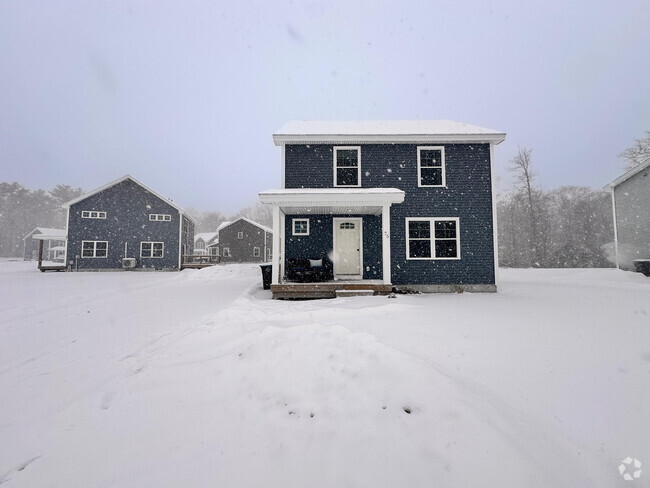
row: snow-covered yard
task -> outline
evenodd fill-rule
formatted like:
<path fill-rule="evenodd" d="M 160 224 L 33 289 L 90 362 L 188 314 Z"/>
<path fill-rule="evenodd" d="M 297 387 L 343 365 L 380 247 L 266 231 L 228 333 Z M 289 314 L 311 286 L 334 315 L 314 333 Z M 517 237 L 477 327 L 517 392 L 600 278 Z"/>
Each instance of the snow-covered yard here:
<path fill-rule="evenodd" d="M 650 278 L 616 270 L 502 270 L 500 293 L 348 298 L 316 301 L 273 301 L 261 287 L 259 266 L 235 265 L 174 273 L 39 273 L 33 263 L 0 261 L 0 486 L 5 487 L 454 487 L 581 487 L 650 486 Z M 643 462 L 641 477 L 626 482 L 617 468 L 628 455 Z"/>

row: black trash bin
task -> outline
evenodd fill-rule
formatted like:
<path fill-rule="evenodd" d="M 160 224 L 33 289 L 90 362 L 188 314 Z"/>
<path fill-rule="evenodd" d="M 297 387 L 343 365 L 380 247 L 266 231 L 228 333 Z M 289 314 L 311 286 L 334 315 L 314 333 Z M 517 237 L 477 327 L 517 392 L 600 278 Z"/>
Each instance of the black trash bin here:
<path fill-rule="evenodd" d="M 268 263 L 260 265 L 262 273 L 263 289 L 268 290 L 270 289 L 272 280 L 272 264 Z"/>

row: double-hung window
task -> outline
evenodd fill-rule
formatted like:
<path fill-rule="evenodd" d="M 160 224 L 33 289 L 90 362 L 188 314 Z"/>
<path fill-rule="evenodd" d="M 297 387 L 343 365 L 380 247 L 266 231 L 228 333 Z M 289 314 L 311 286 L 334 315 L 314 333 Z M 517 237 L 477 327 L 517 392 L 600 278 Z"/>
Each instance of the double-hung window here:
<path fill-rule="evenodd" d="M 82 258 L 106 258 L 107 254 L 108 242 L 106 241 L 82 241 Z"/>
<path fill-rule="evenodd" d="M 253 250 L 253 257 L 260 257 L 261 255 L 261 251 L 259 247 L 254 247 Z"/>
<path fill-rule="evenodd" d="M 309 218 L 297 218 L 292 220 L 292 235 L 297 236 L 309 236 Z"/>
<path fill-rule="evenodd" d="M 225 257 L 231 257 L 230 251 L 229 247 L 224 247 L 222 251 L 222 256 Z"/>
<path fill-rule="evenodd" d="M 334 160 L 334 187 L 361 187 L 361 181 L 360 146 L 342 146 L 333 148 Z"/>
<path fill-rule="evenodd" d="M 418 148 L 418 186 L 423 187 L 442 187 L 446 186 L 445 177 L 445 155 L 444 146 L 424 146 Z"/>
<path fill-rule="evenodd" d="M 407 259 L 460 259 L 459 218 L 406 218 L 407 246 Z"/>
<path fill-rule="evenodd" d="M 141 258 L 162 258 L 164 254 L 164 242 L 141 242 L 140 255 Z"/>

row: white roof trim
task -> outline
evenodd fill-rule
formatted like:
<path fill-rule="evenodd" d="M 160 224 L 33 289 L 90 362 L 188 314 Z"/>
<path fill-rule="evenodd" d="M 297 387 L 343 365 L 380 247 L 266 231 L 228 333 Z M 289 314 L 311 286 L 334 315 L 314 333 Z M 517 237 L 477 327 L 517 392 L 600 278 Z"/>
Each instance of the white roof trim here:
<path fill-rule="evenodd" d="M 273 233 L 272 229 L 263 225 L 253 221 L 245 217 L 240 217 L 235 220 L 230 222 L 225 222 L 220 225 L 218 229 L 218 231 L 220 231 L 227 227 L 228 227 L 241 220 L 242 220 L 251 224 L 261 229 L 266 232 L 271 233 Z"/>
<path fill-rule="evenodd" d="M 625 173 L 610 183 L 605 185 L 604 189 L 612 189 L 619 185 L 633 176 L 649 167 L 650 167 L 650 157 L 642 162 Z"/>
<path fill-rule="evenodd" d="M 74 199 L 62 205 L 63 208 L 68 209 L 73 205 L 90 197 L 122 182 L 128 180 L 132 181 L 155 196 L 164 201 L 173 207 L 196 224 L 198 222 L 194 218 L 183 209 L 167 198 L 161 195 L 157 192 L 148 187 L 135 178 L 127 174 L 120 178 L 104 185 L 92 191 Z"/>
<path fill-rule="evenodd" d="M 289 121 L 273 135 L 274 144 L 279 145 L 297 143 L 305 144 L 312 143 L 332 143 L 336 144 L 393 142 L 400 143 L 441 143 L 480 142 L 498 144 L 505 139 L 506 134 L 486 128 L 458 122 L 445 120 L 419 121 L 403 121 Z"/>
<path fill-rule="evenodd" d="M 64 229 L 47 228 L 41 227 L 35 227 L 31 232 L 26 235 L 23 239 L 24 240 L 30 237 L 34 239 L 45 240 L 65 240 L 67 236 L 67 231 Z M 41 233 L 36 236 L 32 235 L 37 232 Z"/>
<path fill-rule="evenodd" d="M 394 188 L 367 188 L 357 189 L 343 188 L 328 189 L 276 189 L 259 192 L 260 202 L 280 206 L 321 206 L 325 207 L 334 206 L 364 206 L 369 207 L 404 202 L 405 191 Z"/>

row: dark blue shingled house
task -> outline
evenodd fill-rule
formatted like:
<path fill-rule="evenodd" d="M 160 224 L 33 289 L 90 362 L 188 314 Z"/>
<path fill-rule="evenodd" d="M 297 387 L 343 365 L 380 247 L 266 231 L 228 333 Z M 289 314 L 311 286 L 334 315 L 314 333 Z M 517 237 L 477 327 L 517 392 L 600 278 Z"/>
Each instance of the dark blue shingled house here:
<path fill-rule="evenodd" d="M 121 178 L 69 202 L 64 205 L 68 212 L 67 225 L 66 264 L 73 270 L 146 269 L 167 270 L 180 270 L 182 263 L 182 255 L 192 253 L 195 221 L 184 210 L 128 175 Z"/>
<path fill-rule="evenodd" d="M 504 133 L 467 124 L 449 121 L 410 121 L 332 122 L 296 121 L 285 124 L 273 137 L 274 143 L 282 148 L 282 188 L 260 192 L 260 200 L 273 206 L 273 237 L 272 290 L 275 298 L 292 297 L 330 296 L 338 290 L 385 292 L 393 288 L 404 291 L 436 292 L 451 291 L 497 291 L 496 218 L 492 171 L 493 147 L 505 139 Z M 310 287 L 305 281 L 319 281 Z"/>

